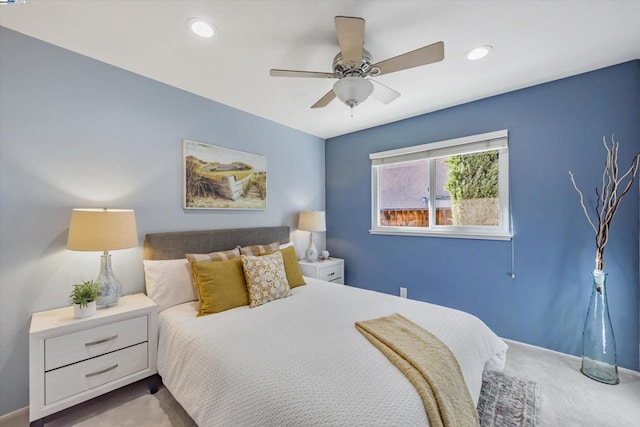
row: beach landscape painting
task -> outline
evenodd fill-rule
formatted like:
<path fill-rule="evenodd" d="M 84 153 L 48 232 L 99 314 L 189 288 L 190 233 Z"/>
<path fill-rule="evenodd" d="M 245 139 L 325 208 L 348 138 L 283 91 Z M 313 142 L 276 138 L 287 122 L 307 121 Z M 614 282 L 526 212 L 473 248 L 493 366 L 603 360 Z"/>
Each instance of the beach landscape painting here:
<path fill-rule="evenodd" d="M 183 140 L 184 204 L 184 209 L 240 209 L 265 210 L 267 205 L 267 160 L 264 156 L 188 140 Z"/>

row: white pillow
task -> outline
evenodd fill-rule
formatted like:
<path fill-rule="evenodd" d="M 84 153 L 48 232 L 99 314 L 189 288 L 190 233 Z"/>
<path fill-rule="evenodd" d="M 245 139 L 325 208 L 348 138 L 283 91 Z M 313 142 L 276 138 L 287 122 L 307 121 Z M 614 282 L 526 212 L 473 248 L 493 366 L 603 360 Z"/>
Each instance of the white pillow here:
<path fill-rule="evenodd" d="M 281 244 L 279 245 L 279 249 L 281 250 L 286 248 L 290 246 L 294 246 L 294 243 L 291 241 L 283 244 Z"/>
<path fill-rule="evenodd" d="M 192 283 L 189 262 L 185 259 L 175 259 L 173 260 L 144 260 L 145 279 L 147 295 L 159 306 L 158 311 L 160 312 L 175 305 L 196 300 L 197 298 Z"/>

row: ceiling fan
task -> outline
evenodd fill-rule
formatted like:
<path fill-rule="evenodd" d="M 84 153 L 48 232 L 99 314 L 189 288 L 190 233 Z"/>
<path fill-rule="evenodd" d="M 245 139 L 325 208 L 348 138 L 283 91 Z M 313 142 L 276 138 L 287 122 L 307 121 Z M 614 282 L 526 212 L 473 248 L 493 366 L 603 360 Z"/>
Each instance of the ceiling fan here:
<path fill-rule="evenodd" d="M 336 96 L 351 109 L 366 100 L 372 93 L 375 98 L 386 104 L 390 103 L 399 97 L 400 93 L 370 78 L 394 72 L 438 62 L 444 60 L 444 43 L 441 41 L 374 64 L 371 54 L 364 47 L 364 35 L 365 19 L 357 17 L 336 16 L 334 19 L 340 51 L 333 60 L 333 72 L 322 72 L 276 69 L 270 69 L 270 75 L 276 77 L 334 78 L 339 80 L 334 84 L 334 88 L 317 101 L 311 108 L 321 108 L 327 106 Z M 376 90 L 374 94 L 374 86 L 371 82 L 376 83 Z"/>

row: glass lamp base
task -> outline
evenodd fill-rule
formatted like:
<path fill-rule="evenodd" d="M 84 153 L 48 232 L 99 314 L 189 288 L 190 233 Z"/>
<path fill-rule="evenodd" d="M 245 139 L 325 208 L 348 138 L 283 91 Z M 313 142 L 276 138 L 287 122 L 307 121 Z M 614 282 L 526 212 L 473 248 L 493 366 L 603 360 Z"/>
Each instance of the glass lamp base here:
<path fill-rule="evenodd" d="M 95 282 L 100 288 L 100 293 L 96 302 L 97 307 L 107 307 L 117 304 L 122 292 L 120 283 L 113 273 L 111 267 L 111 255 L 105 251 L 101 258 L 101 267 L 100 272 Z"/>
<path fill-rule="evenodd" d="M 305 260 L 308 262 L 313 262 L 317 261 L 318 255 L 318 253 L 313 242 L 313 232 L 310 232 L 310 237 L 309 244 L 305 252 Z"/>
<path fill-rule="evenodd" d="M 121 295 L 121 287 L 119 283 L 115 283 L 99 283 L 101 290 L 99 297 L 96 301 L 96 305 L 100 307 L 106 307 L 116 305 Z"/>

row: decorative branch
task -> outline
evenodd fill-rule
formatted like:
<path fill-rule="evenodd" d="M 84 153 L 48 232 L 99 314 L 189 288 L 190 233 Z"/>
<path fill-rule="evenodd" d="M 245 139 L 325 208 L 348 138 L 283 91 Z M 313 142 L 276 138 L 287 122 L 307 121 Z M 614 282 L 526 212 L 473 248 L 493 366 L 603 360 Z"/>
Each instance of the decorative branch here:
<path fill-rule="evenodd" d="M 573 173 L 569 171 L 570 178 L 576 191 L 578 192 L 580 200 L 581 205 L 588 222 L 596 233 L 598 233 L 598 230 L 591 219 L 586 207 L 584 203 L 584 199 L 583 194 L 576 184 Z M 598 216 L 598 220 L 600 220 L 600 215 L 598 211 L 597 204 L 596 202 L 596 212 Z M 596 187 L 596 193 L 598 196 L 598 200 L 600 200 L 598 193 Z"/>
<path fill-rule="evenodd" d="M 609 237 L 609 230 L 613 219 L 622 199 L 632 189 L 640 164 L 640 151 L 633 158 L 629 168 L 623 175 L 619 177 L 618 161 L 619 143 L 615 141 L 613 135 L 610 147 L 603 136 L 603 144 L 607 152 L 604 170 L 602 176 L 601 192 L 595 187 L 596 200 L 594 210 L 597 222 L 596 226 L 585 204 L 583 194 L 576 183 L 573 173 L 569 171 L 570 179 L 579 196 L 581 206 L 588 221 L 595 233 L 596 253 L 595 270 L 603 270 L 604 263 L 603 254 Z"/>

